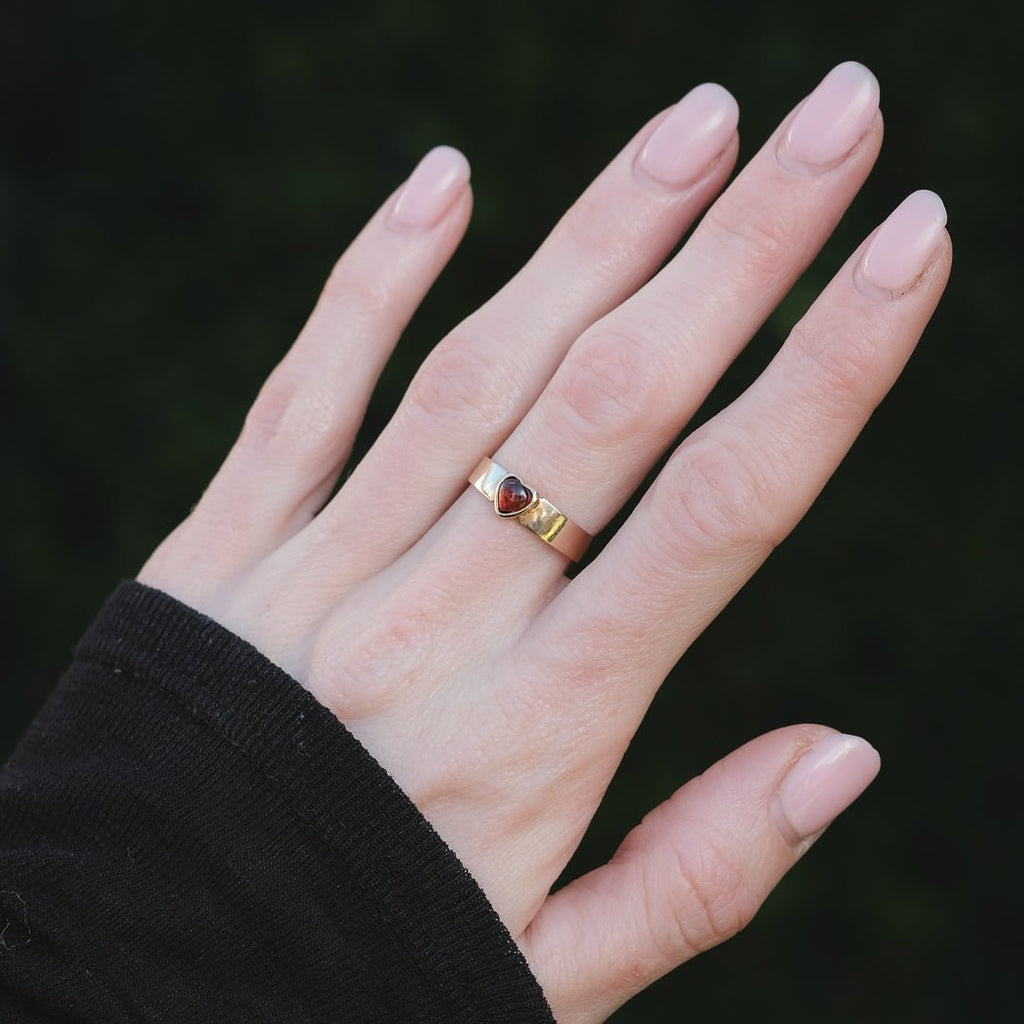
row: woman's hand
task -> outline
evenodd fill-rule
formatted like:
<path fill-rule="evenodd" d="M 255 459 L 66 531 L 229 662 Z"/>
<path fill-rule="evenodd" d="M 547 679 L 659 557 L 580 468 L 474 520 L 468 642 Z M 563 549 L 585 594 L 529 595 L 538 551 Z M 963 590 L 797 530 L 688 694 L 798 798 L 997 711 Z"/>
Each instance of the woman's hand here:
<path fill-rule="evenodd" d="M 728 179 L 737 156 L 737 104 L 722 87 L 704 84 L 646 125 L 580 198 L 521 272 L 445 338 L 426 359 L 390 423 L 329 504 L 378 374 L 410 316 L 458 244 L 470 216 L 469 168 L 454 149 L 434 149 L 379 211 L 339 261 L 306 327 L 259 394 L 236 444 L 195 509 L 147 561 L 138 578 L 198 608 L 249 640 L 332 709 L 405 790 L 477 879 L 525 952 L 560 1022 L 597 1021 L 672 967 L 740 930 L 778 880 L 877 772 L 877 754 L 863 741 L 808 724 L 772 732 L 729 755 L 643 819 L 609 864 L 550 895 L 665 674 L 808 508 L 904 365 L 939 299 L 951 265 L 944 210 L 934 193 L 916 192 L 851 256 L 750 389 L 682 442 L 627 522 L 571 583 L 564 555 L 496 513 L 466 479 L 481 456 L 491 456 L 591 533 L 601 530 L 629 498 L 729 364 L 817 253 L 870 171 L 883 138 L 876 81 L 860 64 L 844 64 L 795 109 L 707 213 L 677 257 L 655 274 L 664 258 Z"/>

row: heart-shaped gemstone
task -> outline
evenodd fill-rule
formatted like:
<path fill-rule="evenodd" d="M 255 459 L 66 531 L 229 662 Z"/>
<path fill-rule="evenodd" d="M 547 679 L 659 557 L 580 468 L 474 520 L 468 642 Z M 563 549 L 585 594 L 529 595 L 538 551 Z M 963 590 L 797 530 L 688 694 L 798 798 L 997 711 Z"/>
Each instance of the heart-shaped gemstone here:
<path fill-rule="evenodd" d="M 519 478 L 513 475 L 509 475 L 502 480 L 498 487 L 495 504 L 496 509 L 499 515 L 511 517 L 520 514 L 531 506 L 536 501 L 536 493 L 521 482 Z"/>

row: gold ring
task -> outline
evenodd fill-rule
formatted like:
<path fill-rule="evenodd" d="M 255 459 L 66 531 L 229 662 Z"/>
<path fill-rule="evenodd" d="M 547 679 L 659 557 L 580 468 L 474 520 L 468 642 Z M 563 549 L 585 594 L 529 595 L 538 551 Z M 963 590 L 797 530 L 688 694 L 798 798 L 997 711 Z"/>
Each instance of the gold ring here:
<path fill-rule="evenodd" d="M 570 520 L 532 488 L 526 485 L 518 477 L 485 456 L 477 464 L 469 477 L 469 482 L 491 502 L 498 517 L 514 520 L 573 561 L 579 561 L 592 539 L 591 535 Z"/>

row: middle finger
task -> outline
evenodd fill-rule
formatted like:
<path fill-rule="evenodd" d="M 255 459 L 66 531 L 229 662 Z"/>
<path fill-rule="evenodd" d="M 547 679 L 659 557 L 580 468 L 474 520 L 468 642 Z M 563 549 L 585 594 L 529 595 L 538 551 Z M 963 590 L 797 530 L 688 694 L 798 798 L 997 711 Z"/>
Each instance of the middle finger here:
<path fill-rule="evenodd" d="M 715 382 L 818 252 L 870 171 L 882 142 L 878 81 L 866 67 L 850 61 L 835 68 L 787 118 L 707 214 L 676 258 L 642 289 L 582 334 L 522 423 L 493 457 L 589 532 L 602 528 L 639 485 L 650 468 L 687 422 Z M 564 558 L 544 549 L 524 529 L 508 530 L 470 489 L 436 528 L 442 550 L 453 544 L 487 551 L 491 573 L 514 564 L 521 586 L 528 571 L 541 589 L 564 572 Z"/>
<path fill-rule="evenodd" d="M 298 560 L 320 567 L 329 548 L 330 585 L 340 589 L 388 565 L 425 535 L 464 487 L 467 459 L 472 465 L 480 447 L 495 448 L 522 418 L 582 331 L 645 282 L 728 179 L 738 151 L 736 102 L 723 87 L 708 82 L 690 91 L 671 111 L 661 114 L 641 130 L 579 198 L 520 272 L 434 348 L 415 376 L 396 413 L 334 499 L 276 560 L 289 570 Z"/>

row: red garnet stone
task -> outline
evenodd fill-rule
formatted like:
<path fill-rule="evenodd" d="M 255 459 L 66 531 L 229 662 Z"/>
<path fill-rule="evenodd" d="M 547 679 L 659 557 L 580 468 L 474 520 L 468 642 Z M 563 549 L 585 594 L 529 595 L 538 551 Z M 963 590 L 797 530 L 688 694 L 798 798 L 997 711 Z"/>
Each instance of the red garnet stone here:
<path fill-rule="evenodd" d="M 505 516 L 515 516 L 527 509 L 534 502 L 534 496 L 531 490 L 524 485 L 517 476 L 511 475 L 504 478 L 498 486 L 496 506 L 499 514 Z"/>

